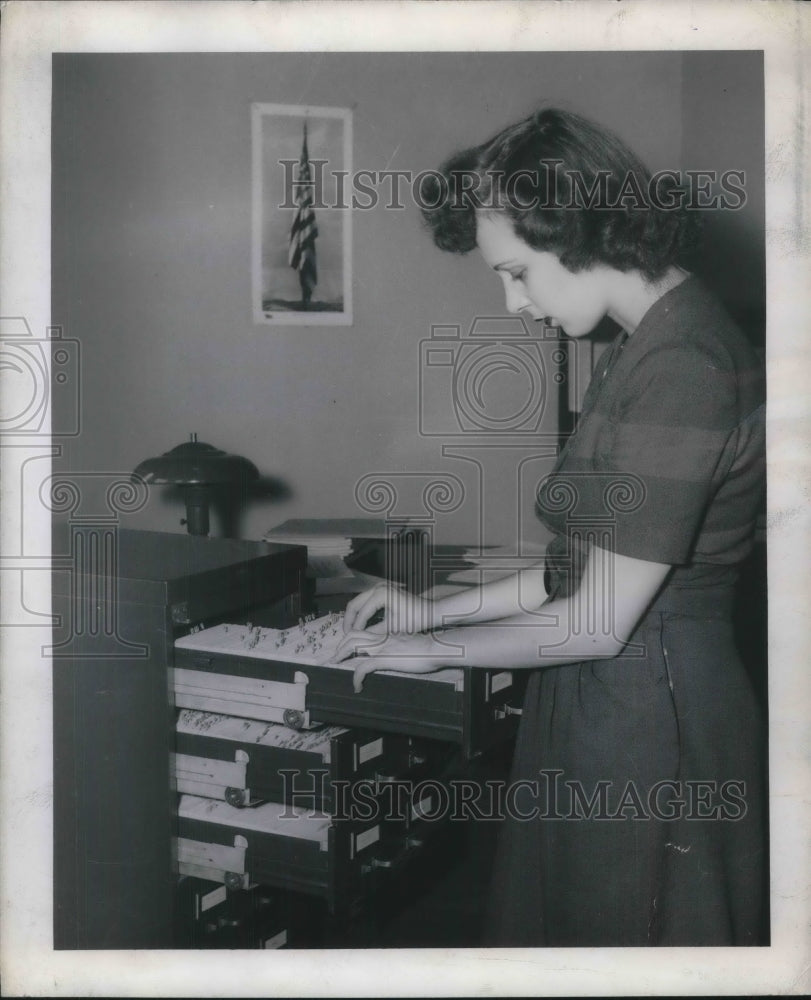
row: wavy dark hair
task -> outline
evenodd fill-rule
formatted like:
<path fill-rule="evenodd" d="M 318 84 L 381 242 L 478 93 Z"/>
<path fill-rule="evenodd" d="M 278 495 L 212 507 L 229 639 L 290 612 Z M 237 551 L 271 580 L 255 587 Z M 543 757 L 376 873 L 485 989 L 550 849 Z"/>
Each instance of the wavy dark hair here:
<path fill-rule="evenodd" d="M 614 134 L 575 114 L 548 107 L 504 129 L 488 141 L 454 155 L 437 172 L 428 172 L 421 187 L 423 217 L 440 249 L 465 254 L 476 247 L 476 211 L 505 211 L 517 235 L 535 250 L 554 252 L 567 269 L 576 272 L 601 263 L 622 271 L 637 270 L 654 281 L 673 263 L 686 259 L 699 239 L 698 213 L 685 209 L 677 175 L 666 172 L 654 178 L 640 160 Z"/>

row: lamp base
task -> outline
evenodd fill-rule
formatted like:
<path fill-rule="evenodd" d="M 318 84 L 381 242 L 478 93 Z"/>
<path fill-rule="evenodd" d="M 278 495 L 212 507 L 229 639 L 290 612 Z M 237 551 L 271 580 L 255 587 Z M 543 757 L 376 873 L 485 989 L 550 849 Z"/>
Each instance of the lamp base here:
<path fill-rule="evenodd" d="M 180 522 L 186 524 L 189 535 L 208 536 L 210 529 L 209 506 L 209 493 L 206 486 L 184 486 L 183 490 L 186 509 L 186 518 Z"/>

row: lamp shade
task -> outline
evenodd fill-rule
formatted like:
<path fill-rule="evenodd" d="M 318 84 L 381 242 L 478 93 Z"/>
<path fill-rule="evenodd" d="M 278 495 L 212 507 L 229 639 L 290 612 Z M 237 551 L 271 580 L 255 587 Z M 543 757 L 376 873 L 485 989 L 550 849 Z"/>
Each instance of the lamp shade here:
<path fill-rule="evenodd" d="M 207 536 L 209 531 L 209 513 L 210 495 L 215 487 L 222 487 L 244 485 L 259 478 L 258 470 L 251 462 L 243 457 L 229 454 L 206 443 L 197 441 L 197 435 L 193 433 L 188 441 L 159 456 L 145 460 L 138 465 L 133 474 L 148 484 L 179 486 L 184 496 L 187 517 L 181 523 L 186 524 L 190 534 Z"/>
<path fill-rule="evenodd" d="M 245 483 L 259 478 L 259 473 L 254 464 L 244 457 L 229 454 L 209 444 L 197 441 L 197 434 L 192 434 L 189 440 L 156 457 L 147 459 L 140 463 L 134 471 L 135 475 L 140 477 L 149 484 L 204 485 Z"/>

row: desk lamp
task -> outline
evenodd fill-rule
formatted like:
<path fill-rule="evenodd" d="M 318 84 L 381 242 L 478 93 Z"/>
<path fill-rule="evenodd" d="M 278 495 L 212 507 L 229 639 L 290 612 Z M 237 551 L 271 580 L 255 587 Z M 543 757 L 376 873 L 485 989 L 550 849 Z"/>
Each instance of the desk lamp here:
<path fill-rule="evenodd" d="M 258 470 L 249 460 L 240 456 L 229 454 L 206 443 L 198 442 L 196 433 L 192 433 L 189 440 L 161 455 L 141 462 L 134 471 L 134 475 L 140 477 L 149 485 L 177 485 L 183 492 L 187 516 L 181 523 L 186 523 L 189 534 L 206 536 L 209 532 L 209 507 L 212 488 L 228 485 L 244 485 L 259 478 Z"/>

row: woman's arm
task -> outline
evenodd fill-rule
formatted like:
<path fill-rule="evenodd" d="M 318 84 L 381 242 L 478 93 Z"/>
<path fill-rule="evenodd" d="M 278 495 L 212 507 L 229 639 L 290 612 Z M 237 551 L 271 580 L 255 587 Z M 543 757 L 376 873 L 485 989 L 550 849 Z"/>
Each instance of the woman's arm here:
<path fill-rule="evenodd" d="M 445 627 L 450 624 L 489 621 L 501 619 L 538 609 L 547 597 L 544 585 L 544 564 L 540 563 L 510 576 L 434 600 L 408 594 L 402 587 L 389 584 L 380 584 L 352 599 L 347 606 L 344 617 L 344 632 L 363 629 L 376 612 L 384 609 L 387 621 L 374 627 L 375 633 L 408 631 L 415 632 Z"/>
<path fill-rule="evenodd" d="M 437 599 L 433 603 L 433 628 L 440 628 L 455 624 L 467 624 L 497 620 L 537 611 L 548 597 L 544 583 L 544 564 L 540 563 L 503 578 L 473 588 Z"/>
<path fill-rule="evenodd" d="M 639 621 L 663 583 L 670 569 L 668 565 L 631 558 L 593 547 L 589 556 L 580 587 L 572 596 L 548 602 L 535 613 L 523 613 L 490 625 L 475 625 L 469 628 L 448 630 L 435 637 L 441 643 L 461 647 L 461 657 L 450 651 L 456 665 L 487 667 L 536 668 L 580 661 L 615 657 L 623 650 Z"/>
<path fill-rule="evenodd" d="M 348 635 L 339 650 L 339 660 L 361 651 L 355 674 L 356 690 L 368 673 L 381 669 L 426 673 L 443 667 L 464 666 L 510 669 L 538 668 L 580 661 L 615 657 L 622 651 L 638 622 L 662 585 L 670 569 L 669 565 L 630 558 L 594 546 L 589 554 L 580 587 L 571 597 L 548 602 L 535 612 L 523 612 L 492 624 L 452 628 L 438 634 L 382 637 L 359 632 Z"/>

